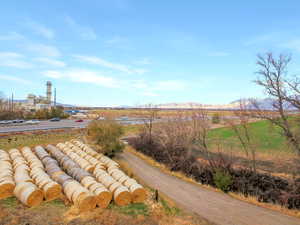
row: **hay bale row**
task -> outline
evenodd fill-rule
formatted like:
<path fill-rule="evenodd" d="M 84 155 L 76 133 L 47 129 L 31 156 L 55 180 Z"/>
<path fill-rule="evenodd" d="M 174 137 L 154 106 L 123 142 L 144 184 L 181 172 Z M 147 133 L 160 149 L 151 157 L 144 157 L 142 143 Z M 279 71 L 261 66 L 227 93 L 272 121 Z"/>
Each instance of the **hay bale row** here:
<path fill-rule="evenodd" d="M 58 143 L 56 147 L 58 148 L 65 154 L 69 157 L 75 162 L 82 168 L 86 171 L 92 173 L 95 167 L 96 166 L 91 165 L 86 159 L 76 154 L 68 147 L 64 144 L 62 143 Z"/>
<path fill-rule="evenodd" d="M 142 185 L 139 184 L 136 180 L 131 178 L 118 168 L 117 168 L 113 166 L 108 168 L 108 174 L 110 175 L 121 184 L 125 186 L 130 190 L 132 197 L 132 201 L 135 203 L 140 203 L 145 201 L 147 196 L 146 194 L 146 190 L 144 189 Z"/>
<path fill-rule="evenodd" d="M 73 140 L 72 139 L 72 143 L 82 149 L 83 151 L 92 156 L 96 159 L 98 160 L 106 166 L 107 168 L 113 166 L 119 167 L 118 163 L 117 163 L 108 157 L 103 155 L 103 154 L 98 153 L 91 148 L 87 145 L 79 141 Z"/>
<path fill-rule="evenodd" d="M 82 185 L 88 189 L 94 194 L 95 194 L 97 200 L 96 201 L 98 206 L 102 208 L 106 208 L 108 206 L 112 199 L 112 193 L 103 185 L 95 180 L 95 178 L 91 176 L 88 176 L 84 178 L 83 179 L 81 182 Z"/>
<path fill-rule="evenodd" d="M 136 202 L 141 202 L 145 201 L 146 197 L 146 190 L 135 180 L 126 175 L 121 169 L 120 171 L 119 165 L 114 161 L 107 157 L 100 154 L 99 160 L 106 166 L 107 173 L 111 176 L 119 183 L 127 187 L 131 193 L 132 197 L 132 201 L 138 203 Z M 81 147 L 80 148 L 84 149 L 88 149 L 89 152 L 95 151 L 93 150 L 89 147 L 81 142 L 73 140 L 72 139 L 72 143 L 76 144 Z M 98 170 L 97 166 L 96 165 L 96 170 L 94 175 L 97 177 L 101 176 L 104 172 Z M 79 151 L 77 148 L 71 148 L 73 149 Z M 71 147 L 72 147 L 72 144 L 67 144 Z M 97 153 L 93 153 L 94 156 Z"/>
<path fill-rule="evenodd" d="M 53 145 L 48 145 L 46 148 L 50 153 L 58 162 L 61 167 L 71 176 L 80 183 L 82 179 L 87 176 L 91 176 L 91 174 L 80 167 L 80 165 L 73 161 L 69 156 L 65 154 Z"/>
<path fill-rule="evenodd" d="M 43 190 L 44 198 L 48 201 L 50 201 L 56 199 L 60 197 L 62 192 L 62 188 L 57 182 L 53 181 L 50 177 L 44 170 L 44 166 L 43 164 L 37 156 L 33 153 L 29 147 L 26 147 L 22 148 L 22 153 L 24 157 L 27 161 L 31 170 L 30 171 L 30 175 L 34 181 L 37 186 L 42 190 Z"/>
<path fill-rule="evenodd" d="M 14 172 L 14 180 L 16 184 L 14 191 L 14 195 L 25 205 L 31 207 L 39 205 L 43 200 L 43 192 L 34 184 L 32 179 L 30 175 L 30 168 L 27 163 L 27 162 L 21 153 L 18 149 L 11 149 L 10 151 L 9 149 L 9 154 L 12 161 Z"/>
<path fill-rule="evenodd" d="M 102 183 L 113 195 L 114 201 L 116 204 L 121 206 L 128 205 L 131 201 L 131 195 L 129 190 L 124 186 L 118 182 L 107 173 L 102 166 L 102 165 L 103 164 L 98 161 L 98 163 L 95 167 L 93 174 L 96 178 L 98 182 Z M 74 153 L 78 155 L 82 153 L 82 150 L 77 148 L 69 148 L 61 144 L 57 145 L 65 147 L 65 153 L 69 155 Z"/>
<path fill-rule="evenodd" d="M 47 172 L 53 180 L 62 185 L 63 191 L 67 198 L 71 202 L 81 211 L 87 211 L 92 209 L 96 207 L 96 197 L 92 194 L 91 194 L 89 190 L 84 187 L 78 182 L 68 175 L 59 167 L 59 162 L 54 159 L 50 156 L 46 150 L 40 146 L 37 146 L 34 150 L 37 156 L 40 158 L 44 165 Z"/>
<path fill-rule="evenodd" d="M 6 151 L 2 150 L 0 150 L 0 199 L 2 199 L 13 196 L 13 192 L 15 187 L 14 177 L 13 179 L 14 174 L 12 165 L 11 160 L 9 155 Z"/>
<path fill-rule="evenodd" d="M 98 160 L 91 155 L 83 151 L 79 147 L 75 145 L 70 142 L 66 142 L 64 143 L 59 143 L 64 147 L 66 147 L 66 149 L 72 149 L 72 151 L 74 151 L 80 154 L 79 155 L 79 156 L 88 161 L 91 165 L 96 166 L 98 164 Z M 78 152 L 79 151 L 81 152 Z"/>
<path fill-rule="evenodd" d="M 106 208 L 110 202 L 112 198 L 112 194 L 111 193 L 103 184 L 98 182 L 93 178 L 91 174 L 87 173 L 89 174 L 78 181 L 80 181 L 82 185 L 88 189 L 97 196 L 97 205 L 102 208 Z M 71 158 L 77 159 L 81 159 L 81 157 L 74 152 L 64 144 L 60 143 L 56 146 L 58 147 L 68 156 Z M 80 168 L 80 170 L 88 170 L 89 167 L 84 164 L 84 168 Z M 85 162 L 89 165 L 91 165 L 92 164 L 87 161 Z M 94 165 L 93 168 L 92 173 L 94 170 Z M 80 164 L 77 165 L 80 166 Z M 76 169 L 78 169 L 77 166 Z"/>

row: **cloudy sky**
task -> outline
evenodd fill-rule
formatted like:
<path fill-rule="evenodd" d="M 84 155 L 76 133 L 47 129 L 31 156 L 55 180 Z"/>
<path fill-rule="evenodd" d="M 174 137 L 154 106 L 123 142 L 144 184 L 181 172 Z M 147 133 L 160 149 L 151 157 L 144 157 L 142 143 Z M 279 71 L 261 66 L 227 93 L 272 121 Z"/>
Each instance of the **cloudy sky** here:
<path fill-rule="evenodd" d="M 1 2 L 0 13 L 0 91 L 7 95 L 13 93 L 19 99 L 25 98 L 29 92 L 44 96 L 46 80 L 51 80 L 57 89 L 58 101 L 64 103 L 95 106 L 114 105 L 133 105 L 151 103 L 184 102 L 189 101 L 205 103 L 220 104 L 246 97 L 263 97 L 261 90 L 252 82 L 256 76 L 256 54 L 268 51 L 291 53 L 294 58 L 289 71 L 294 74 L 300 73 L 300 2 L 289 0 L 284 1 L 264 0 L 241 1 L 237 0 L 217 1 L 218 0 L 205 1 L 191 0 L 187 1 L 165 0 L 74 0 L 70 1 L 54 0 L 49 1 L 25 0 L 27 1 L 11 0 Z"/>

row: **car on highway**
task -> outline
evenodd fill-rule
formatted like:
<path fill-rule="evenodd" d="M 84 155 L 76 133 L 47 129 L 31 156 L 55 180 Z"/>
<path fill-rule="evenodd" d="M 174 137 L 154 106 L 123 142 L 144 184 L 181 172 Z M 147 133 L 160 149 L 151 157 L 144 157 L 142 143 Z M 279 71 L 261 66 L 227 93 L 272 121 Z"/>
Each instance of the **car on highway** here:
<path fill-rule="evenodd" d="M 48 121 L 55 122 L 60 121 L 60 118 L 53 118 Z"/>
<path fill-rule="evenodd" d="M 41 122 L 38 120 L 33 120 L 35 119 L 31 120 L 25 121 L 25 124 L 38 124 Z"/>
<path fill-rule="evenodd" d="M 16 119 L 11 122 L 13 123 L 23 123 L 25 121 L 22 119 Z"/>
<path fill-rule="evenodd" d="M 81 119 L 77 119 L 79 120 L 75 120 L 75 122 L 83 122 L 83 120 Z"/>

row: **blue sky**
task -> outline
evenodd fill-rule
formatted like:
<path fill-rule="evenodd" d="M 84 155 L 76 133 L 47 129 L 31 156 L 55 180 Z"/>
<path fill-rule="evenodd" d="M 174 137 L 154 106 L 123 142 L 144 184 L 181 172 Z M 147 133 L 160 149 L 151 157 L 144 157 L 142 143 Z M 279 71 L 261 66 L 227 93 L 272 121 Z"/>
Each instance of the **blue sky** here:
<path fill-rule="evenodd" d="M 289 71 L 294 74 L 300 73 L 300 2 L 296 0 L 276 1 L 267 0 L 263 1 L 254 0 L 250 1 L 215 1 L 137 0 L 83 0 L 63 1 L 59 0 L 43 1 L 26 0 L 26 1 L 11 0 L 1 2 L 0 15 L 0 91 L 7 95 L 13 92 L 16 98 L 23 99 L 30 93 L 44 95 L 46 81 L 51 80 L 57 89 L 57 98 L 59 102 L 81 105 L 97 106 L 114 105 L 133 105 L 151 103 L 184 102 L 198 102 L 208 104 L 221 104 L 246 97 L 264 97 L 263 92 L 253 82 L 257 68 L 255 62 L 257 53 L 269 51 L 291 53 L 294 58 Z"/>

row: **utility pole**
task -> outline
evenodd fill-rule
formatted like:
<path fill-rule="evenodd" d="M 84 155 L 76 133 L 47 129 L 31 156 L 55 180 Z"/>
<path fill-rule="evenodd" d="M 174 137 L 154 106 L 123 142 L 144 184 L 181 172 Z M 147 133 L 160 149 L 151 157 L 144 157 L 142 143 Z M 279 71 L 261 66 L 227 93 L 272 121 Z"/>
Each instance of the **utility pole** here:
<path fill-rule="evenodd" d="M 54 88 L 54 108 L 56 108 L 56 88 Z"/>
<path fill-rule="evenodd" d="M 13 113 L 14 109 L 14 96 L 12 92 L 11 103 L 11 110 Z"/>

